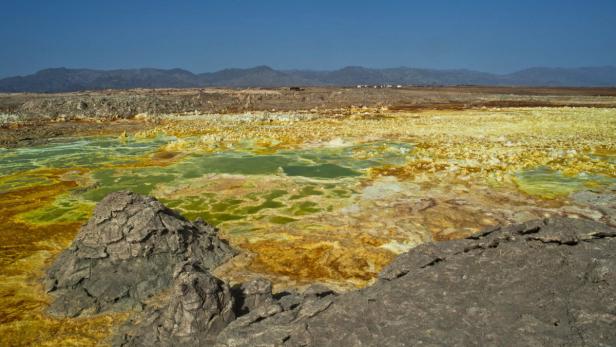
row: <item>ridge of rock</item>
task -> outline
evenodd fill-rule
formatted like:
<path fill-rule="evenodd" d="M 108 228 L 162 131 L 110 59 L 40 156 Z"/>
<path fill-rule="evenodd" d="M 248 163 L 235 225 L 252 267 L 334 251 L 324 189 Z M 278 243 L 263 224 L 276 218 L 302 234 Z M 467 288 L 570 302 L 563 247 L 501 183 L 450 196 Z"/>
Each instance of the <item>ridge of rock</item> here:
<path fill-rule="evenodd" d="M 227 244 L 217 238 L 215 229 L 203 222 L 189 222 L 154 199 L 127 192 L 112 193 L 101 202 L 70 248 L 60 255 L 48 272 L 46 287 L 57 295 L 49 310 L 53 313 L 70 316 L 114 310 L 145 309 L 121 326 L 111 343 L 122 346 L 191 346 L 214 345 L 222 347 L 254 346 L 441 345 L 507 345 L 616 346 L 616 227 L 584 219 L 552 218 L 501 227 L 488 228 L 466 239 L 423 244 L 399 256 L 381 272 L 373 285 L 341 295 L 322 285 L 312 285 L 302 293 L 288 292 L 273 295 L 270 281 L 259 279 L 230 287 L 208 271 L 234 254 Z M 145 301 L 155 295 L 157 300 Z"/>
<path fill-rule="evenodd" d="M 263 306 L 232 322 L 218 335 L 217 346 L 344 346 L 473 345 L 614 346 L 616 342 L 616 228 L 588 220 L 555 218 L 488 229 L 467 239 L 421 245 L 399 256 L 382 272 L 375 284 L 360 290 L 339 295 L 326 294 L 306 296 L 283 308 L 282 300 Z"/>

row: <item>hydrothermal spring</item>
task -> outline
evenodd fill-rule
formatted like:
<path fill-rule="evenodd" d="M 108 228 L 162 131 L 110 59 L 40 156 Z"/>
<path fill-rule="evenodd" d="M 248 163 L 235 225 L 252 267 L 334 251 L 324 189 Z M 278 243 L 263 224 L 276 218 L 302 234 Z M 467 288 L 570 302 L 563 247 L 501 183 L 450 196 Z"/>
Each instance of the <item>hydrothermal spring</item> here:
<path fill-rule="evenodd" d="M 277 290 L 320 282 L 344 290 L 365 286 L 397 255 L 423 242 L 465 237 L 487 226 L 560 214 L 595 219 L 606 218 L 600 212 L 570 199 L 575 193 L 588 190 L 612 195 L 616 189 L 616 164 L 614 111 L 585 109 L 531 109 L 431 112 L 412 117 L 398 114 L 379 119 L 354 117 L 340 119 L 316 118 L 299 122 L 273 121 L 254 123 L 234 120 L 225 128 L 225 119 L 200 118 L 164 123 L 143 133 L 117 137 L 62 138 L 41 146 L 0 150 L 0 296 L 0 332 L 12 340 L 39 344 L 86 343 L 103 339 L 126 313 L 103 315 L 90 318 L 56 319 L 43 314 L 49 300 L 38 281 L 53 256 L 67 247 L 96 204 L 110 191 L 127 190 L 154 196 L 189 219 L 201 218 L 219 227 L 221 236 L 243 252 L 215 272 L 217 276 L 234 283 L 256 276 L 269 277 Z"/>

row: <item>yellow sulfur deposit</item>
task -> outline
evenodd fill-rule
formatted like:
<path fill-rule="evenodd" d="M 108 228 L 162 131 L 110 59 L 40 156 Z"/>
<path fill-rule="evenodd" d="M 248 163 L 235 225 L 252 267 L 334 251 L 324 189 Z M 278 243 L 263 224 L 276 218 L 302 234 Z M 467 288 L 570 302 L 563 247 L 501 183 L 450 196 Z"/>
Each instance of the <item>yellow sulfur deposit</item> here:
<path fill-rule="evenodd" d="M 321 282 L 343 291 L 368 285 L 395 256 L 425 242 L 463 238 L 494 224 L 515 222 L 555 215 L 608 220 L 603 212 L 573 202 L 570 194 L 585 190 L 616 192 L 616 109 L 564 108 L 498 108 L 397 112 L 386 109 L 354 108 L 292 114 L 189 115 L 160 117 L 137 133 L 79 139 L 33 148 L 13 149 L 0 152 L 0 238 L 1 249 L 0 260 L 0 342 L 10 345 L 89 345 L 105 339 L 125 314 L 73 319 L 55 319 L 43 313 L 49 300 L 38 282 L 51 258 L 67 247 L 100 198 L 112 191 L 126 189 L 154 196 L 189 219 L 202 218 L 220 227 L 220 235 L 243 252 L 214 273 L 233 284 L 258 276 L 270 277 L 276 291 Z"/>

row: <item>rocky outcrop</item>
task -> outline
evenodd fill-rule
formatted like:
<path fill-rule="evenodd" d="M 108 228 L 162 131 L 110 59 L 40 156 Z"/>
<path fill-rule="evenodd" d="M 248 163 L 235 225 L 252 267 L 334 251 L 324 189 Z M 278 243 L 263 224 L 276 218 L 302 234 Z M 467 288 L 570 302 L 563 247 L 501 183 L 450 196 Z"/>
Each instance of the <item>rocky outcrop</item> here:
<path fill-rule="evenodd" d="M 332 305 L 336 297 L 336 293 L 325 287 L 318 285 L 312 285 L 303 294 L 291 293 L 283 293 L 274 301 L 267 302 L 255 308 L 231 323 L 217 336 L 217 346 L 278 346 L 289 344 L 293 346 L 304 345 L 311 342 L 303 338 L 303 331 L 306 327 L 305 323 L 326 310 Z M 295 336 L 300 337 L 293 340 L 289 339 Z"/>
<path fill-rule="evenodd" d="M 174 275 L 173 289 L 168 302 L 160 308 L 148 308 L 142 317 L 127 323 L 124 328 L 124 332 L 118 335 L 114 344 L 124 346 L 199 346 L 213 343 L 215 336 L 235 318 L 234 307 L 234 299 L 228 286 L 223 282 L 211 275 L 197 263 L 186 263 L 180 265 Z"/>
<path fill-rule="evenodd" d="M 191 222 L 164 206 L 154 198 L 141 196 L 130 192 L 117 192 L 109 195 L 98 204 L 92 217 L 79 233 L 71 246 L 59 256 L 48 271 L 45 286 L 47 290 L 54 293 L 55 299 L 48 310 L 51 314 L 71 317 L 86 314 L 92 314 L 111 310 L 142 309 L 145 300 L 172 286 L 174 269 L 187 261 L 196 262 L 207 268 L 213 268 L 233 256 L 234 252 L 225 242 L 219 239 L 215 228 L 201 221 Z"/>
<path fill-rule="evenodd" d="M 339 294 L 321 285 L 312 285 L 302 293 L 292 292 L 272 294 L 272 285 L 268 280 L 257 279 L 231 288 L 207 271 L 232 255 L 232 250 L 216 237 L 216 230 L 203 222 L 189 222 L 153 199 L 126 192 L 110 194 L 98 205 L 92 218 L 81 231 L 70 249 L 63 253 L 49 271 L 46 287 L 57 295 L 50 309 L 52 313 L 71 316 L 120 309 L 145 309 L 121 326 L 111 343 L 122 346 L 300 346 L 511 345 L 616 346 L 616 228 L 602 223 L 580 219 L 554 218 L 501 227 L 494 227 L 462 240 L 423 244 L 398 257 L 380 273 L 374 284 L 361 290 Z M 580 196 L 593 204 L 612 205 L 599 196 Z"/>
<path fill-rule="evenodd" d="M 261 278 L 257 278 L 252 280 L 234 288 L 234 295 L 237 300 L 236 309 L 238 315 L 242 315 L 254 310 L 255 309 L 260 306 L 271 303 L 273 299 L 272 294 L 272 283 L 265 279 Z"/>
<path fill-rule="evenodd" d="M 422 245 L 400 256 L 383 271 L 375 284 L 362 290 L 337 296 L 322 289 L 315 294 L 299 298 L 290 296 L 262 306 L 237 319 L 219 334 L 217 341 L 219 346 L 287 345 L 292 346 L 360 346 L 449 345 L 531 345 L 608 346 L 616 344 L 616 229 L 597 222 L 573 219 L 547 219 L 501 228 L 492 228 L 467 239 Z M 283 304 L 286 298 L 292 304 Z"/>

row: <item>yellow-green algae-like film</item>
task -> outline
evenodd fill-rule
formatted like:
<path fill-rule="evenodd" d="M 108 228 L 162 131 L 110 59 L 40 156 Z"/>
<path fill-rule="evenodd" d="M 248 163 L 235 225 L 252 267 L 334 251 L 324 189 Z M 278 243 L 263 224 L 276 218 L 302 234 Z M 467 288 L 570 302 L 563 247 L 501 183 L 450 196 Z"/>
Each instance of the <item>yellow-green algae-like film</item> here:
<path fill-rule="evenodd" d="M 575 108 L 509 108 L 458 111 L 426 111 L 418 113 L 395 113 L 384 110 L 353 110 L 342 115 L 311 116 L 299 121 L 283 116 L 260 121 L 247 116 L 220 116 L 168 117 L 157 126 L 129 136 L 74 138 L 31 148 L 0 149 L 0 244 L 0 343 L 8 345 L 91 345 L 105 340 L 126 314 L 64 319 L 49 317 L 44 312 L 51 298 L 41 290 L 40 279 L 53 257 L 67 247 L 98 201 L 111 191 L 125 189 L 154 196 L 191 219 L 200 217 L 221 228 L 221 236 L 244 252 L 216 270 L 216 275 L 234 283 L 256 276 L 268 276 L 279 290 L 319 281 L 342 290 L 366 286 L 394 256 L 424 242 L 466 237 L 485 226 L 565 213 L 584 218 L 598 216 L 596 211 L 573 206 L 569 194 L 584 190 L 613 193 L 616 188 L 616 111 L 609 109 Z"/>

